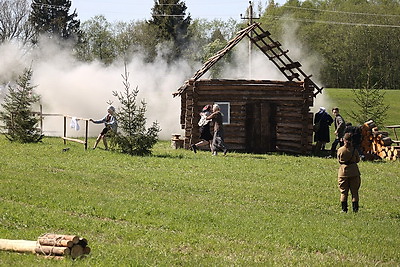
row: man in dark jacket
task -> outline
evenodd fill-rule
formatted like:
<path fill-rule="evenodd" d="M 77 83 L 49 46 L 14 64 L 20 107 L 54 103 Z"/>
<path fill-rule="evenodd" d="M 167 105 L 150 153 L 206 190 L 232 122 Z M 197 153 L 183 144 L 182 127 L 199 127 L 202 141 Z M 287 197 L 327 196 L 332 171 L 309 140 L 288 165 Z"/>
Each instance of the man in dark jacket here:
<path fill-rule="evenodd" d="M 317 155 L 320 151 L 325 149 L 325 145 L 330 142 L 330 136 L 329 127 L 333 122 L 333 120 L 331 116 L 327 113 L 325 108 L 324 107 L 320 107 L 320 111 L 315 114 L 314 124 L 319 124 L 319 126 L 314 135 L 314 141 L 316 142 L 315 153 Z"/>

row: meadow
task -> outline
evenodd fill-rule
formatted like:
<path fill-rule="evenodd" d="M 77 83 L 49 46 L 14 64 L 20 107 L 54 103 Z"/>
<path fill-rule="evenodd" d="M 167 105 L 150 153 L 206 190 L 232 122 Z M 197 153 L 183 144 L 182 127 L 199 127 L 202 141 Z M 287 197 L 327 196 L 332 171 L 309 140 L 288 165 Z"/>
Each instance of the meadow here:
<path fill-rule="evenodd" d="M 56 260 L 33 255 L 0 251 L 0 266 L 236 266 L 400 266 L 400 182 L 400 163 L 381 161 L 359 163 L 362 176 L 359 213 L 341 213 L 337 185 L 338 163 L 333 159 L 272 153 L 260 155 L 230 152 L 227 156 L 212 157 L 209 152 L 201 151 L 195 154 L 191 151 L 171 148 L 169 141 L 159 141 L 154 148 L 152 156 L 134 157 L 100 149 L 85 151 L 82 145 L 70 142 L 65 146 L 60 138 L 44 138 L 42 144 L 12 144 L 0 134 L 0 163 L 0 238 L 34 240 L 44 233 L 74 234 L 87 238 L 92 251 L 87 257 L 74 261 L 70 259 Z M 330 95 L 334 99 L 349 91 L 334 90 Z M 341 99 L 338 106 L 347 106 Z M 392 122 L 400 122 L 398 115 Z"/>
<path fill-rule="evenodd" d="M 331 108 L 336 107 L 340 107 L 340 112 L 346 121 L 353 122 L 351 123 L 356 124 L 349 116 L 350 112 L 354 110 L 356 111 L 361 110 L 354 101 L 354 95 L 352 89 L 324 89 L 324 93 L 327 97 L 328 104 L 326 105 L 327 110 L 330 114 Z M 379 125 L 379 129 L 385 131 L 389 131 L 389 136 L 393 136 L 393 129 L 387 129 L 383 126 L 390 125 L 400 125 L 400 106 L 399 102 L 400 96 L 400 90 L 384 90 L 384 104 L 389 106 L 387 113 L 386 119 L 383 125 Z M 398 131 L 399 136 L 400 131 Z"/>

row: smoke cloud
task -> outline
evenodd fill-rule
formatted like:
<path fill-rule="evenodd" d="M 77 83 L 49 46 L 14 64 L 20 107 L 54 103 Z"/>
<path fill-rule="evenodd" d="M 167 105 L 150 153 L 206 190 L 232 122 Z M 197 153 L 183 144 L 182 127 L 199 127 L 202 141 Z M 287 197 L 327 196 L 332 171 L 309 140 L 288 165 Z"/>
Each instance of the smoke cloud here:
<path fill-rule="evenodd" d="M 321 88 L 323 86 L 322 82 L 318 78 L 322 68 L 325 63 L 322 57 L 314 52 L 311 52 L 307 46 L 300 42 L 300 41 L 297 37 L 297 33 L 300 26 L 297 22 L 287 21 L 284 25 L 284 29 L 282 39 L 282 44 L 284 48 L 289 50 L 288 56 L 294 61 L 299 61 L 302 65 L 301 69 L 308 75 L 312 75 L 311 79 Z M 329 98 L 322 89 L 322 94 L 318 94 L 314 100 L 314 106 L 310 108 L 313 113 L 318 112 L 320 106 L 325 107 L 328 111 L 331 107 L 331 102 Z"/>
<path fill-rule="evenodd" d="M 0 53 L 3 63 L 0 72 L 0 84 L 5 84 L 22 73 L 23 69 L 31 66 L 33 71 L 32 84 L 37 86 L 34 91 L 41 96 L 41 102 L 44 114 L 63 114 L 79 118 L 86 118 L 101 119 L 107 112 L 108 101 L 112 101 L 118 111 L 119 104 L 118 99 L 113 96 L 112 91 L 124 92 L 124 88 L 122 76 L 124 72 L 124 62 L 118 62 L 110 66 L 106 66 L 98 62 L 85 63 L 77 61 L 67 50 L 47 40 L 46 44 L 41 43 L 40 48 L 25 54 L 14 44 L 3 44 L 0 48 Z M 180 126 L 180 98 L 172 98 L 172 93 L 178 89 L 193 72 L 189 65 L 184 62 L 178 62 L 172 65 L 160 60 L 152 64 L 145 64 L 141 55 L 134 55 L 127 65 L 131 89 L 139 88 L 139 94 L 137 98 L 138 105 L 142 99 L 147 103 L 146 119 L 149 125 L 157 120 L 161 128 L 160 139 L 170 139 L 172 133 L 182 133 Z M 45 135 L 61 136 L 63 131 L 63 117 L 46 116 L 43 123 Z M 67 130 L 67 136 L 84 136 L 84 122 L 79 120 L 80 130 L 76 132 L 73 128 Z M 89 123 L 89 136 L 96 136 L 101 130 L 103 126 Z"/>
<path fill-rule="evenodd" d="M 113 91 L 123 92 L 124 88 L 122 76 L 124 72 L 124 62 L 117 62 L 110 66 L 95 61 L 88 63 L 78 61 L 70 53 L 68 49 L 64 49 L 57 44 L 46 39 L 46 42 L 41 42 L 37 48 L 28 52 L 21 46 L 15 43 L 4 43 L 0 45 L 0 57 L 2 61 L 0 68 L 0 102 L 6 84 L 15 79 L 22 73 L 24 68 L 32 67 L 33 73 L 32 84 L 37 86 L 35 90 L 41 97 L 41 102 L 44 114 L 63 114 L 75 117 L 99 119 L 106 115 L 107 102 L 111 100 L 118 111 L 119 101 L 112 95 Z M 201 65 L 192 66 L 182 60 L 169 65 L 159 57 L 157 61 L 151 64 L 144 62 L 142 54 L 134 54 L 127 65 L 131 89 L 138 87 L 139 91 L 137 102 L 144 100 L 147 104 L 146 118 L 149 125 L 156 120 L 161 128 L 160 139 L 168 141 L 173 133 L 183 134 L 180 125 L 180 97 L 173 98 L 172 95 Z M 286 80 L 284 76 L 266 56 L 254 46 L 249 60 L 248 40 L 246 38 L 233 49 L 233 56 L 235 63 L 224 68 L 221 78 L 232 79 L 257 79 Z M 302 68 L 307 74 L 312 73 L 314 81 L 320 85 L 316 79 L 322 61 L 316 56 L 311 56 L 295 37 L 296 28 L 292 25 L 287 27 L 282 41 L 277 37 L 272 37 L 282 42 L 284 49 L 290 49 L 289 55 L 294 61 L 298 61 L 302 64 Z M 61 136 L 63 132 L 63 117 L 45 117 L 43 124 L 45 135 L 56 136 Z M 319 94 L 311 111 L 316 112 L 320 105 L 330 109 L 329 101 L 324 94 Z M 68 128 L 67 135 L 72 137 L 79 136 L 84 136 L 84 122 L 80 121 L 80 131 Z M 97 136 L 103 126 L 89 123 L 89 136 Z M 209 77 L 207 73 L 202 78 Z"/>

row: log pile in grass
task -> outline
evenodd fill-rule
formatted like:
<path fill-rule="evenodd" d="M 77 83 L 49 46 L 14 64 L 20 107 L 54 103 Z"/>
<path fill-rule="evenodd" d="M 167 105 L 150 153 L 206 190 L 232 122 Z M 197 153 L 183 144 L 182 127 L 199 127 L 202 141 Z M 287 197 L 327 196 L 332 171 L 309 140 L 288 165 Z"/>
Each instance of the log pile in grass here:
<path fill-rule="evenodd" d="M 0 239 L 0 250 L 35 253 L 36 254 L 46 256 L 62 258 L 68 256 L 74 259 L 78 258 L 85 255 L 89 254 L 91 250 L 88 246 L 88 241 L 84 238 L 74 235 L 45 234 L 44 234 L 35 241 L 21 240 L 16 240 Z"/>
<path fill-rule="evenodd" d="M 361 148 L 363 153 L 367 160 L 381 159 L 390 160 L 396 160 L 400 155 L 400 147 L 392 146 L 391 145 L 393 142 L 391 138 L 389 137 L 387 132 L 379 131 L 374 122 L 371 120 L 364 123 L 361 127 L 362 140 L 361 144 Z"/>

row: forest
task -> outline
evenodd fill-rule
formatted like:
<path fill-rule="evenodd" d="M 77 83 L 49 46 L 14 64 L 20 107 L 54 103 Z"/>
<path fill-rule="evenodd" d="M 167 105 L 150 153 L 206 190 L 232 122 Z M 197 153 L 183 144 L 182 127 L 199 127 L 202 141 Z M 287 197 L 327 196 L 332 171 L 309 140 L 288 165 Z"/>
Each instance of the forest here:
<path fill-rule="evenodd" d="M 154 62 L 156 58 L 163 58 L 169 63 L 181 60 L 196 63 L 203 62 L 223 47 L 226 43 L 237 31 L 246 26 L 246 20 L 192 19 L 188 13 L 185 0 L 160 0 L 153 3 L 150 20 L 137 20 L 133 19 L 129 22 L 108 22 L 104 15 L 99 14 L 85 21 L 79 20 L 79 10 L 71 10 L 71 0 L 0 0 L 0 42 L 4 44 L 8 42 L 22 44 L 27 51 L 42 44 L 44 38 L 58 38 L 60 44 L 70 50 L 78 60 L 86 62 L 99 61 L 106 66 L 122 60 L 126 62 L 139 53 L 148 62 Z M 364 88 L 399 89 L 400 78 L 400 0 L 309 0 L 305 1 L 289 0 L 283 5 L 276 4 L 273 0 L 264 3 L 257 1 L 253 3 L 255 16 L 259 16 L 258 22 L 285 45 L 286 40 L 295 39 L 305 58 L 316 58 L 319 66 L 317 75 L 324 87 L 343 88 Z M 229 56 L 221 64 L 231 64 Z M 212 75 L 218 78 L 218 71 L 214 71 Z"/>

